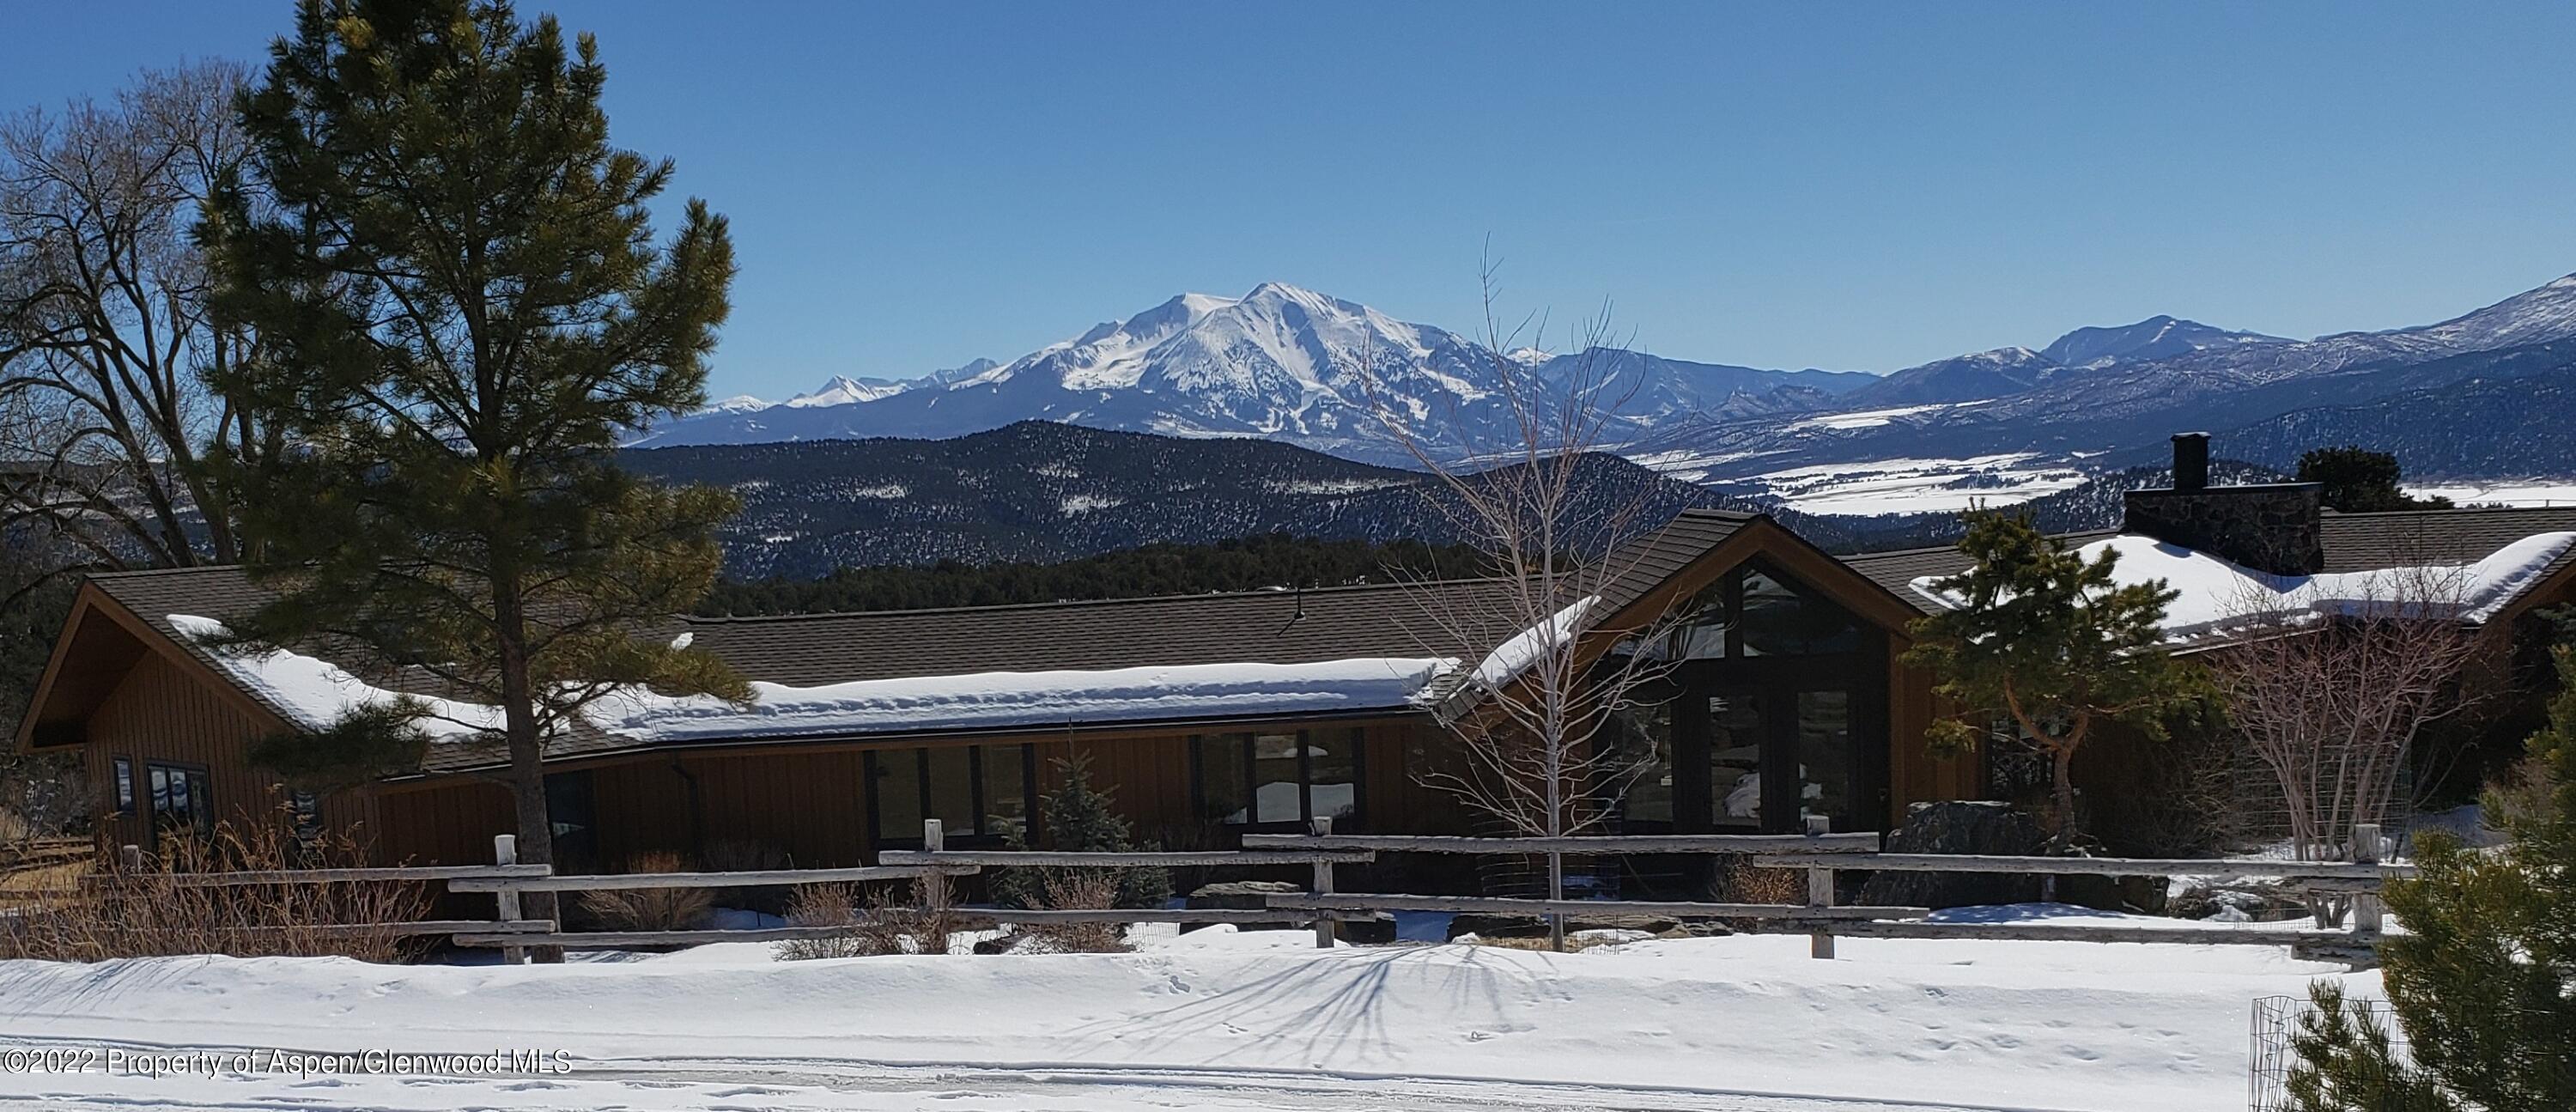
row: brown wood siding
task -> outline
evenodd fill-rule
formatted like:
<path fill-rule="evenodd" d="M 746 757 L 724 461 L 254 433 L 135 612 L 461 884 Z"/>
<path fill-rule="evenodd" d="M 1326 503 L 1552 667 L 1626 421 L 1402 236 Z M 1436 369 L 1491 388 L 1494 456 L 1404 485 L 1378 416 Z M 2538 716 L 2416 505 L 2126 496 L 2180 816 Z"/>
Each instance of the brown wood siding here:
<path fill-rule="evenodd" d="M 239 701 L 212 687 L 165 655 L 149 652 L 136 661 L 88 721 L 84 766 L 99 795 L 98 838 L 103 845 L 153 845 L 148 766 L 155 763 L 205 768 L 210 778 L 210 799 L 217 821 L 236 826 L 287 825 L 282 809 L 289 798 L 275 777 L 251 766 L 247 754 L 249 744 L 282 728 L 279 723 L 244 712 Z M 372 835 L 377 817 L 368 792 L 355 790 L 327 793 L 320 802 L 324 828 L 339 834 Z M 131 814 L 119 814 L 115 809 L 113 763 L 119 756 L 132 761 L 135 799 Z"/>
<path fill-rule="evenodd" d="M 1945 757 L 1932 754 L 1925 736 L 1935 718 L 1951 713 L 1931 691 L 1935 681 L 1928 671 L 1903 665 L 1897 658 L 1912 645 L 1910 638 L 1891 634 L 1887 666 L 1889 670 L 1889 700 L 1890 824 L 1901 824 L 1909 807 L 1916 802 L 1977 798 L 1981 792 L 1980 759 L 1973 753 Z"/>

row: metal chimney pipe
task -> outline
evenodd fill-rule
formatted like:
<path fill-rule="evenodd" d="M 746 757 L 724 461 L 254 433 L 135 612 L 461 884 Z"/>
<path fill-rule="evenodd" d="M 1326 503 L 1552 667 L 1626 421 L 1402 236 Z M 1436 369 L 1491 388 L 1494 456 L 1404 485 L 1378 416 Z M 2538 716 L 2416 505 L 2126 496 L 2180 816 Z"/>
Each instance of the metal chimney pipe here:
<path fill-rule="evenodd" d="M 2199 491 L 2207 488 L 2209 476 L 2208 460 L 2209 436 L 2204 432 L 2174 434 L 2171 438 L 2173 449 L 2173 474 L 2172 489 L 2179 491 Z"/>

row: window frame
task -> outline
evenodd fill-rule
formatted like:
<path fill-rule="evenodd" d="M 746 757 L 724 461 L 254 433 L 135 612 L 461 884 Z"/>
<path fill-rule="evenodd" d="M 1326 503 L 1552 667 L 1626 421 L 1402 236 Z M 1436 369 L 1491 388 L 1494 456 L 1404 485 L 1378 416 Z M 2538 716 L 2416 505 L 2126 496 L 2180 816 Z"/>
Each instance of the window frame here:
<path fill-rule="evenodd" d="M 141 784 L 134 757 L 122 755 L 111 756 L 111 801 L 114 815 L 131 816 L 136 813 Z"/>
<path fill-rule="evenodd" d="M 1199 820 L 1211 826 L 1256 832 L 1301 832 L 1308 829 L 1314 815 L 1314 730 L 1301 728 L 1293 731 L 1263 730 L 1256 729 L 1189 736 L 1190 803 Z M 1282 820 L 1263 820 L 1259 813 L 1259 776 L 1254 749 L 1259 736 L 1292 733 L 1296 740 L 1299 808 L 1297 818 Z M 1246 820 L 1238 823 L 1210 813 L 1207 797 L 1207 764 L 1203 747 L 1230 740 L 1238 744 L 1242 783 L 1237 786 Z M 1350 748 L 1352 803 L 1350 813 L 1342 819 L 1357 824 L 1367 816 L 1366 729 L 1357 726 L 1344 728 Z"/>
<path fill-rule="evenodd" d="M 962 745 L 893 747 L 867 750 L 862 755 L 868 835 L 873 846 L 896 848 L 921 846 L 922 840 L 917 831 L 906 837 L 889 837 L 882 827 L 880 798 L 883 781 L 879 764 L 899 754 L 908 754 L 913 764 L 919 815 L 934 817 L 929 758 L 932 749 L 963 749 L 968 753 L 967 772 L 974 827 L 964 830 L 943 827 L 943 837 L 952 845 L 998 845 L 1006 843 L 1006 834 L 986 828 L 994 817 L 988 797 L 987 750 L 1015 751 L 1020 765 L 1024 836 L 1032 840 L 1038 837 L 1039 796 L 1035 745 L 1023 742 L 981 742 Z"/>
<path fill-rule="evenodd" d="M 165 784 L 172 790 L 156 794 L 151 801 L 148 824 L 154 845 L 158 846 L 166 825 L 176 828 L 177 823 L 164 823 L 164 816 L 169 813 L 162 805 L 163 801 L 174 797 L 180 785 L 204 785 L 202 800 L 193 790 L 188 792 L 187 827 L 201 837 L 212 837 L 215 821 L 215 806 L 210 768 L 202 763 L 147 759 L 142 763 L 146 781 L 154 772 L 163 773 Z"/>

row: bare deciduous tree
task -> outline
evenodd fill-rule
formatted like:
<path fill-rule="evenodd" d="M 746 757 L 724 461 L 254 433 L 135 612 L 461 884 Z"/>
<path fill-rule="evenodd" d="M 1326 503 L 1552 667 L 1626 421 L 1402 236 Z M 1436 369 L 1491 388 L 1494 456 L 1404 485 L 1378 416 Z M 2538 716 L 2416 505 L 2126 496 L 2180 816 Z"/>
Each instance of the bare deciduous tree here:
<path fill-rule="evenodd" d="M 208 315 L 208 268 L 191 235 L 203 202 L 217 182 L 236 171 L 245 146 L 232 106 L 245 72 L 234 62 L 209 62 L 144 74 L 111 102 L 75 101 L 57 114 L 33 109 L 0 123 L 0 527 L 34 526 L 61 538 L 78 553 L 65 571 L 237 560 L 240 546 L 220 496 L 197 463 L 218 440 L 253 455 L 267 447 L 263 433 L 205 387 L 203 375 L 249 358 L 251 338 Z"/>
<path fill-rule="evenodd" d="M 1400 399 L 1374 375 L 1363 375 L 1379 418 L 1417 463 L 1439 481 L 1429 485 L 1431 507 L 1460 542 L 1475 549 L 1490 580 L 1472 587 L 1417 579 L 1409 591 L 1419 613 L 1417 632 L 1427 651 L 1468 661 L 1464 684 L 1442 719 L 1461 744 L 1448 766 L 1420 772 L 1420 779 L 1520 837 L 1560 837 L 1599 831 L 1646 764 L 1637 753 L 1606 742 L 1604 729 L 1670 669 L 1673 653 L 1607 650 L 1614 644 L 1649 647 L 1662 635 L 1665 618 L 1623 618 L 1617 631 L 1603 626 L 1643 582 L 1640 541 L 1665 523 L 1653 517 L 1652 481 L 1623 485 L 1628 469 L 1607 455 L 1620 406 L 1632 390 L 1603 315 L 1575 329 L 1576 356 L 1551 362 L 1515 358 L 1529 326 L 1505 330 L 1495 315 L 1494 269 L 1484 269 L 1486 329 L 1471 354 L 1507 416 L 1487 442 L 1451 451 L 1415 433 L 1413 399 Z M 1563 854 L 1546 854 L 1548 898 L 1565 898 Z M 1563 949 L 1563 917 L 1551 916 L 1551 940 Z"/>
<path fill-rule="evenodd" d="M 2387 822 L 2397 804 L 2402 775 L 2426 726 L 2472 706 L 2478 695 L 2463 674 L 2489 643 L 2481 628 L 2463 619 L 2469 574 L 2460 567 L 2414 565 L 2343 577 L 2331 598 L 2252 591 L 2234 607 L 2230 644 L 2203 656 L 2233 724 L 2278 791 L 2292 847 L 2303 861 L 2343 858 L 2355 824 Z"/>

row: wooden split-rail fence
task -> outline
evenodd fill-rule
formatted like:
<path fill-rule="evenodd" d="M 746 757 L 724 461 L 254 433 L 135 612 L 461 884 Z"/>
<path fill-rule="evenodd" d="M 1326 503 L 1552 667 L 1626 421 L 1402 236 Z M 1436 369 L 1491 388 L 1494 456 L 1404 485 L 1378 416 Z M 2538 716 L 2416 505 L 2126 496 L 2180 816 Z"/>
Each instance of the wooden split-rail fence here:
<path fill-rule="evenodd" d="M 348 925 L 336 929 L 410 935 L 448 935 L 458 946 L 501 947 L 514 960 L 530 947 L 606 949 L 827 938 L 854 933 L 862 924 L 654 931 L 563 931 L 557 921 L 521 917 L 525 894 L 680 888 L 713 889 L 906 880 L 969 875 L 1000 867 L 1094 868 L 1307 866 L 1311 876 L 1307 892 L 1267 894 L 1260 908 L 1032 909 L 945 905 L 920 907 L 968 924 L 1162 923 L 1312 925 L 1318 946 L 1334 944 L 1337 923 L 1408 911 L 1509 915 L 1548 919 L 1620 916 L 1727 920 L 1744 930 L 1809 935 L 1811 957 L 1833 959 L 1836 938 L 1972 939 L 2291 946 L 2304 955 L 2371 965 L 2384 921 L 2378 892 L 2387 879 L 2414 875 L 2413 866 L 2381 863 L 2382 839 L 2376 825 L 2356 828 L 2351 861 L 2107 858 L 1883 853 L 1876 833 L 1831 833 L 1822 818 L 1810 818 L 1804 835 L 1614 835 L 1544 838 L 1334 834 L 1324 819 L 1308 834 L 1245 834 L 1241 850 L 1100 853 L 946 848 L 940 821 L 926 820 L 923 849 L 881 851 L 874 867 L 557 876 L 548 866 L 517 863 L 513 837 L 498 836 L 494 864 L 177 874 L 158 879 L 187 887 L 376 881 L 444 883 L 450 892 L 494 894 L 496 918 Z M 2223 879 L 2274 879 L 2293 889 L 2350 897 L 2351 928 L 2324 930 L 2288 924 L 2142 926 L 2110 923 L 1933 921 L 1922 907 L 1838 905 L 1834 875 L 1844 871 L 1950 872 L 2050 876 L 2202 876 Z M 1343 892 L 1335 881 L 1336 866 L 1369 863 L 1388 853 L 1535 856 L 1653 854 L 1741 855 L 1765 867 L 1804 870 L 1807 899 L 1795 904 L 1538 899 Z M 944 900 L 945 884 L 926 884 L 925 899 Z M 139 849 L 124 847 L 128 868 L 140 866 Z"/>

